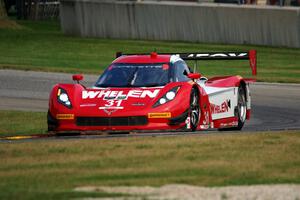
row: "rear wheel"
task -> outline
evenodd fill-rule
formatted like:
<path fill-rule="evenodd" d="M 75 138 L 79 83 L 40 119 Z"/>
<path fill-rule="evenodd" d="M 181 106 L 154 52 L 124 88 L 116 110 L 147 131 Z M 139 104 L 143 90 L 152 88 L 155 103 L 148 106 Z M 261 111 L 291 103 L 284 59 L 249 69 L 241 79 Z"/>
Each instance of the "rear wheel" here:
<path fill-rule="evenodd" d="M 246 102 L 245 91 L 244 87 L 240 86 L 239 85 L 238 94 L 238 99 L 237 106 L 235 110 L 235 115 L 238 119 L 238 124 L 236 127 L 224 128 L 218 130 L 220 131 L 226 131 L 237 130 L 241 130 L 243 127 L 246 120 L 246 115 L 247 109 Z"/>
<path fill-rule="evenodd" d="M 237 125 L 236 130 L 241 130 L 243 127 L 246 120 L 246 116 L 247 108 L 245 94 L 245 89 L 241 86 L 239 87 L 238 96 L 238 102 L 236 114 L 238 118 L 238 127 Z"/>
<path fill-rule="evenodd" d="M 192 88 L 190 98 L 190 104 L 189 113 L 187 121 L 187 128 L 191 130 L 191 131 L 195 131 L 198 125 L 200 117 L 200 111 L 199 98 L 199 94 L 195 88 Z"/>

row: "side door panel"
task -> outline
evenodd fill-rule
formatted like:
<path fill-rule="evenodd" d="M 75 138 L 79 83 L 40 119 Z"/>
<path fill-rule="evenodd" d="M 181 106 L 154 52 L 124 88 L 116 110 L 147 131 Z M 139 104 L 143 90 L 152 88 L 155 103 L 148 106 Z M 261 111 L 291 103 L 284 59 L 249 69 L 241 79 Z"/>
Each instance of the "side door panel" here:
<path fill-rule="evenodd" d="M 236 87 L 228 87 L 224 88 L 218 87 L 211 87 L 205 86 L 202 88 L 204 88 L 209 97 L 211 113 L 212 113 L 212 120 L 220 119 L 224 118 L 233 117 L 234 115 L 235 108 L 237 105 L 237 98 L 238 88 Z"/>

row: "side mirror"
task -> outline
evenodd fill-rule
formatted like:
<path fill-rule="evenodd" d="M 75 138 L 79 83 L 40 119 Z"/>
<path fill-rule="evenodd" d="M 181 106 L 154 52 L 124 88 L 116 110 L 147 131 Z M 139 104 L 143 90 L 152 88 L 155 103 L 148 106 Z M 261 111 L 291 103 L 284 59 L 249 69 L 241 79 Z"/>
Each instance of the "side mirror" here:
<path fill-rule="evenodd" d="M 198 79 L 202 76 L 201 75 L 200 73 L 191 73 L 187 75 L 189 77 L 187 78 L 194 79 Z"/>
<path fill-rule="evenodd" d="M 75 82 L 79 83 L 79 81 L 83 80 L 83 75 L 79 74 L 74 75 L 72 77 L 73 81 L 77 81 Z"/>

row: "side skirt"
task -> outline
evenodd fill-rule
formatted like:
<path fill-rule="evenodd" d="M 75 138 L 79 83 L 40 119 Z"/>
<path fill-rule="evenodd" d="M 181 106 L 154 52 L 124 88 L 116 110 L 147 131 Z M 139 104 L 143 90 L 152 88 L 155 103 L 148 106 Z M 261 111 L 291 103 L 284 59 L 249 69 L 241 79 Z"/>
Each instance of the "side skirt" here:
<path fill-rule="evenodd" d="M 230 118 L 225 118 L 221 119 L 213 120 L 213 126 L 214 124 L 213 128 L 227 128 L 234 127 L 238 126 L 238 118 L 236 117 L 228 117 Z"/>

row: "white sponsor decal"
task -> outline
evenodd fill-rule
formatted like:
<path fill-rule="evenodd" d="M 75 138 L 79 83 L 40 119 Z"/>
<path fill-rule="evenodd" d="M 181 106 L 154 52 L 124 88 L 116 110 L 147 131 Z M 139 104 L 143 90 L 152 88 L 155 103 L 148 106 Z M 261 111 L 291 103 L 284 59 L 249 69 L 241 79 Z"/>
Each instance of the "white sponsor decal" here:
<path fill-rule="evenodd" d="M 205 125 L 209 124 L 209 112 L 204 112 L 204 116 L 203 125 Z"/>
<path fill-rule="evenodd" d="M 187 117 L 185 121 L 186 127 L 188 129 L 192 128 L 191 127 L 190 119 L 191 121 L 190 117 Z"/>
<path fill-rule="evenodd" d="M 236 121 L 228 123 L 222 123 L 220 124 L 220 128 L 230 127 L 237 126 L 238 126 L 238 122 Z"/>
<path fill-rule="evenodd" d="M 157 96 L 160 90 L 158 89 L 152 91 L 150 90 L 131 90 L 127 93 L 126 93 L 123 91 L 112 91 L 108 90 L 92 91 L 83 91 L 82 94 L 82 99 L 91 99 L 98 98 L 102 99 L 109 100 L 115 99 L 120 100 L 128 99 L 129 97 L 136 98 L 147 98 L 145 97 L 153 98 Z"/>
<path fill-rule="evenodd" d="M 105 105 L 104 103 L 104 106 L 98 108 L 101 110 L 105 110 L 103 111 L 108 114 L 109 115 L 110 115 L 114 112 L 115 112 L 120 109 L 125 109 L 123 108 L 125 107 L 121 106 L 122 100 L 107 100 Z"/>
<path fill-rule="evenodd" d="M 209 125 L 200 125 L 200 128 L 203 129 L 208 129 L 209 127 Z"/>
<path fill-rule="evenodd" d="M 97 105 L 95 104 L 80 104 L 80 107 L 95 107 Z"/>
<path fill-rule="evenodd" d="M 100 110 L 115 109 L 123 109 L 125 107 L 99 107 Z"/>
<path fill-rule="evenodd" d="M 228 112 L 229 110 L 230 107 L 231 109 L 231 101 L 229 100 L 227 100 L 223 102 L 222 101 L 221 105 L 216 105 L 211 103 L 211 110 L 213 114 L 222 113 Z"/>
<path fill-rule="evenodd" d="M 192 58 L 197 57 L 195 58 L 208 57 L 212 57 L 210 58 L 219 57 L 242 57 L 247 56 L 247 53 L 215 53 L 211 54 L 207 53 L 200 53 L 196 54 L 190 54 L 186 57 Z"/>

